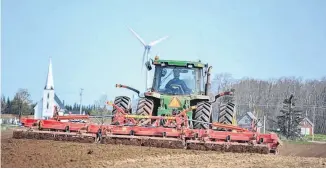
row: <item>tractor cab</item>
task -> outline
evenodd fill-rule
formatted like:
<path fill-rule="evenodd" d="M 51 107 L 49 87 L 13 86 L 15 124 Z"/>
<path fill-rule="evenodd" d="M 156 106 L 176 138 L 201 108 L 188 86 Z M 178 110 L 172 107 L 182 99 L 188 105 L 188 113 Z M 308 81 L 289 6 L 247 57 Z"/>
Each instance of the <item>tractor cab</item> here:
<path fill-rule="evenodd" d="M 225 95 L 229 95 L 233 92 L 228 92 L 216 95 L 214 100 L 211 100 L 208 91 L 210 87 L 210 71 L 212 67 L 200 62 L 188 61 L 166 60 L 161 60 L 156 56 L 151 65 L 150 61 L 146 62 L 147 71 L 151 71 L 153 64 L 155 68 L 152 87 L 150 91 L 144 92 L 144 96 L 139 96 L 140 92 L 138 90 L 128 86 L 117 84 L 116 87 L 123 87 L 136 92 L 140 98 L 138 102 L 135 112 L 136 115 L 145 116 L 175 116 L 186 110 L 185 114 L 187 115 L 189 126 L 196 129 L 209 129 L 209 123 L 218 122 L 226 124 L 232 124 L 234 103 L 232 101 L 220 105 L 218 110 L 212 108 L 212 104 L 220 97 Z M 114 104 L 131 113 L 131 99 L 126 96 L 119 96 L 115 98 Z M 144 120 L 141 124 L 151 125 L 153 121 L 151 120 Z M 111 114 L 114 114 L 118 110 L 114 108 Z M 197 108 L 189 110 L 193 107 Z"/>
<path fill-rule="evenodd" d="M 206 93 L 206 87 L 205 78 L 207 78 L 207 72 L 205 68 L 209 69 L 207 64 L 205 65 L 199 61 L 197 62 L 188 61 L 166 60 L 161 60 L 156 56 L 152 63 L 155 68 L 152 87 L 150 91 L 144 93 L 145 99 L 140 100 L 135 114 L 150 115 L 156 115 L 160 116 L 173 115 L 173 112 L 179 112 L 185 109 L 189 109 L 192 105 L 193 106 L 202 101 L 209 101 L 209 97 Z M 187 112 L 188 118 L 192 120 L 193 112 L 192 110 Z M 151 65 L 148 61 L 146 64 L 148 70 L 152 69 Z M 144 113 L 144 110 L 151 110 L 148 112 Z"/>
<path fill-rule="evenodd" d="M 189 95 L 200 95 L 204 94 L 204 80 L 203 71 L 204 65 L 200 62 L 173 61 L 169 60 L 160 60 L 157 56 L 153 62 L 153 65 L 155 65 L 155 70 L 152 88 L 152 91 L 165 95 L 178 95 L 182 96 Z"/>

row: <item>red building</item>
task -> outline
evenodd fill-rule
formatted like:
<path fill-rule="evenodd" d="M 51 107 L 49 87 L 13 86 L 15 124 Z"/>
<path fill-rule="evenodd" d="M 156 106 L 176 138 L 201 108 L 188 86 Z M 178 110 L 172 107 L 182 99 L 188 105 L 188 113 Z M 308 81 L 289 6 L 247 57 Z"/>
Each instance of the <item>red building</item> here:
<path fill-rule="evenodd" d="M 306 117 L 305 117 L 300 124 L 301 132 L 302 135 L 313 135 L 314 131 L 313 128 L 314 130 L 314 124 Z"/>

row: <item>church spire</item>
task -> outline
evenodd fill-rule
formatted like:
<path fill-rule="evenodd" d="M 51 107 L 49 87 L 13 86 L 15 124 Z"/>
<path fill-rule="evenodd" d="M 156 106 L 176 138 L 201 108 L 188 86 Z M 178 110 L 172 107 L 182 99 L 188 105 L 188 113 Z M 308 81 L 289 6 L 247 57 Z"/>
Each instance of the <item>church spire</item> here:
<path fill-rule="evenodd" d="M 52 71 L 52 63 L 51 58 L 50 56 L 49 61 L 48 73 L 47 77 L 46 84 L 44 89 L 53 90 L 54 88 L 53 76 Z"/>

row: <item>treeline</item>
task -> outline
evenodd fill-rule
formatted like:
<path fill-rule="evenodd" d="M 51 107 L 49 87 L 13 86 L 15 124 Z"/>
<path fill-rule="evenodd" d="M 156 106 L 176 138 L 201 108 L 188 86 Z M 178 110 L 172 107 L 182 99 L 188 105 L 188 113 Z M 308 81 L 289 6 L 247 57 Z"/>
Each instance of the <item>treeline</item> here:
<path fill-rule="evenodd" d="M 315 133 L 326 133 L 326 76 L 320 80 L 303 80 L 302 78 L 290 77 L 283 77 L 278 79 L 262 80 L 251 78 L 245 78 L 238 80 L 233 78 L 231 74 L 225 73 L 214 75 L 211 91 L 213 95 L 224 90 L 235 88 L 235 94 L 237 117 L 241 117 L 244 113 L 249 111 L 254 112 L 256 116 L 262 120 L 264 115 L 267 117 L 266 124 L 267 129 L 277 129 L 277 116 L 281 114 L 280 111 L 282 108 L 282 102 L 292 94 L 294 95 L 296 106 L 303 111 L 303 115 L 315 124 Z"/>
<path fill-rule="evenodd" d="M 99 99 L 94 101 L 94 104 L 88 105 L 87 106 L 83 105 L 82 108 L 82 112 L 84 112 L 89 115 L 104 115 L 109 114 L 111 113 L 110 109 L 109 111 L 106 104 L 105 106 L 105 102 L 107 101 L 107 95 L 101 95 Z M 67 110 L 67 114 L 70 111 L 80 111 L 80 104 L 76 103 L 72 104 L 74 105 L 65 105 L 65 109 Z"/>
<path fill-rule="evenodd" d="M 297 107 L 301 109 L 306 117 L 315 124 L 315 133 L 326 134 L 326 77 L 319 80 L 303 80 L 302 78 L 290 77 L 285 77 L 276 79 L 264 80 L 250 78 L 234 79 L 231 74 L 226 73 L 222 73 L 214 76 L 212 81 L 211 94 L 215 94 L 231 88 L 235 88 L 235 96 L 237 115 L 238 119 L 245 113 L 249 111 L 254 112 L 257 117 L 261 119 L 265 116 L 267 117 L 266 124 L 266 130 L 274 130 L 278 127 L 277 122 L 277 116 L 281 114 L 280 111 L 282 108 L 282 102 L 292 94 L 294 95 L 294 99 Z M 3 96 L 1 97 L 1 113 L 6 114 L 12 114 L 27 115 L 34 113 L 33 107 L 36 105 L 30 99 L 30 95 L 26 89 L 19 89 L 12 100 Z M 97 115 L 110 114 L 110 112 L 104 104 L 107 99 L 107 95 L 103 95 L 99 99 L 95 101 L 94 105 L 82 106 L 83 110 L 92 115 Z M 79 111 L 79 104 L 75 103 L 75 104 L 65 106 L 68 111 Z"/>
<path fill-rule="evenodd" d="M 68 111 L 80 111 L 80 104 L 75 103 L 72 105 L 65 105 L 65 109 Z M 83 105 L 82 107 L 82 111 L 85 111 L 87 113 L 91 112 L 92 110 L 96 110 L 96 107 L 94 103 L 93 105 L 89 105 L 87 106 Z"/>
<path fill-rule="evenodd" d="M 82 112 L 85 112 L 85 114 L 92 115 L 103 115 L 110 114 L 110 110 L 108 110 L 106 106 L 101 106 L 94 104 L 86 106 L 82 106 Z M 74 112 L 78 111 L 79 113 L 80 109 L 80 105 L 76 103 L 75 102 L 73 106 L 71 105 L 65 105 L 66 113 L 69 113 L 69 111 L 74 111 Z"/>
<path fill-rule="evenodd" d="M 8 96 L 7 98 L 4 96 L 1 97 L 1 113 L 4 114 L 15 114 L 20 116 L 25 115 L 32 115 L 34 112 L 33 108 L 36 104 L 31 101 L 29 91 L 28 93 L 27 89 L 19 89 L 12 100 Z"/>
<path fill-rule="evenodd" d="M 25 115 L 33 115 L 34 113 L 34 108 L 37 103 L 33 103 L 33 102 L 30 98 L 31 96 L 27 89 L 19 89 L 16 93 L 14 97 L 15 98 L 10 99 L 9 97 L 5 97 L 3 94 L 1 97 L 1 114 L 15 114 L 20 116 Z M 87 114 L 95 115 L 102 114 L 102 111 L 103 112 L 107 111 L 104 105 L 93 104 L 91 105 L 83 105 L 81 110 Z M 80 104 L 75 103 L 72 105 L 65 105 L 66 113 L 70 111 L 80 111 Z"/>

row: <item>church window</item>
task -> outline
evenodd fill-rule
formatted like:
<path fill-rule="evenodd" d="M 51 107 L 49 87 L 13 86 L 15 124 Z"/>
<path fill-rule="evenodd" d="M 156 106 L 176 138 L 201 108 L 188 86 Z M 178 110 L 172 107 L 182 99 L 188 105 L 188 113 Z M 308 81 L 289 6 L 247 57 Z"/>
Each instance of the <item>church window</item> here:
<path fill-rule="evenodd" d="M 49 109 L 49 103 L 47 103 L 47 109 Z"/>
<path fill-rule="evenodd" d="M 49 92 L 47 95 L 47 98 L 49 98 Z"/>

